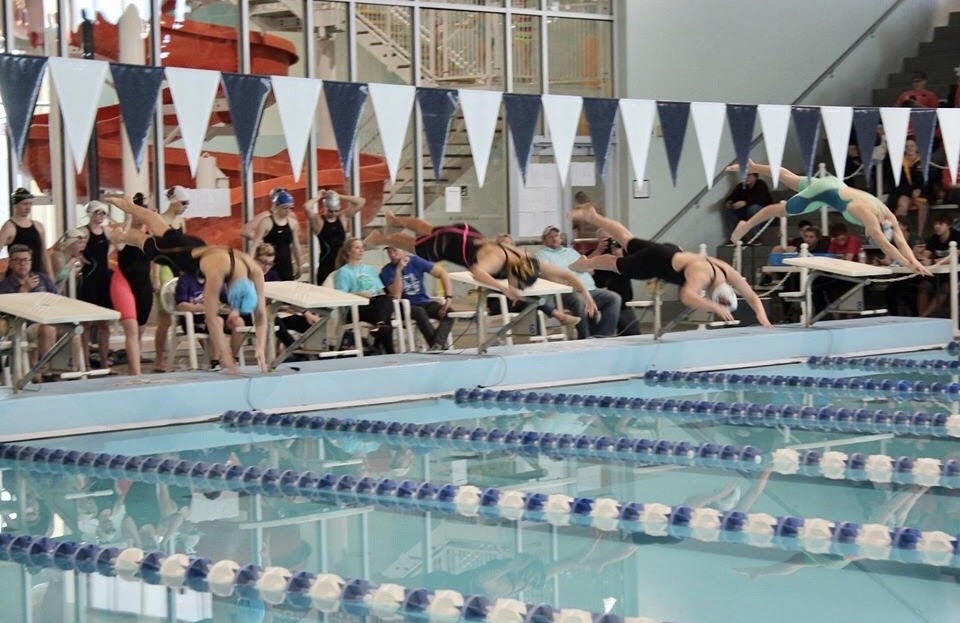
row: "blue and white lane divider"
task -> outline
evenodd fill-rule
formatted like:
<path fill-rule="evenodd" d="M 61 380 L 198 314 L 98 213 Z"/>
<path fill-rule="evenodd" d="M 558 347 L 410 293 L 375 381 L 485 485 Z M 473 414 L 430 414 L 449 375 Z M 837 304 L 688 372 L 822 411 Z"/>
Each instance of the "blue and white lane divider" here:
<path fill-rule="evenodd" d="M 960 341 L 955 340 L 948 343 L 944 348 L 947 354 L 958 356 L 956 355 L 960 355 Z"/>
<path fill-rule="evenodd" d="M 136 548 L 101 547 L 95 544 L 46 537 L 0 533 L 0 559 L 32 567 L 53 568 L 87 574 L 93 573 L 177 589 L 188 588 L 197 592 L 208 592 L 221 597 L 233 597 L 301 610 L 392 618 L 402 616 L 446 623 L 464 620 L 492 623 L 624 623 L 624 619 L 614 614 L 592 613 L 581 609 L 557 608 L 548 604 L 531 604 L 508 598 L 497 598 L 479 594 L 466 595 L 449 589 L 408 588 L 394 583 L 379 584 L 363 578 L 345 578 L 333 573 L 296 572 L 279 566 L 261 567 L 255 564 L 242 565 L 232 560 L 214 561 L 208 558 L 177 553 L 149 552 Z M 631 623 L 658 623 L 653 619 L 642 617 L 625 619 Z"/>
<path fill-rule="evenodd" d="M 455 391 L 454 399 L 458 405 L 465 406 L 509 408 L 527 410 L 540 406 L 555 411 L 577 411 L 622 412 L 626 410 L 670 415 L 679 419 L 688 418 L 694 421 L 716 421 L 724 424 L 763 427 L 793 427 L 805 429 L 851 432 L 906 434 L 935 437 L 939 436 L 960 437 L 960 415 L 951 415 L 941 411 L 936 412 L 834 407 L 829 405 L 820 407 L 765 403 L 751 403 L 665 398 L 651 398 L 572 394 L 514 390 L 472 389 L 461 388 Z M 674 372 L 668 382 L 685 382 L 685 375 L 698 373 Z"/>
<path fill-rule="evenodd" d="M 78 464 L 63 465 L 63 450 L 0 443 L 0 455 L 16 455 L 15 461 L 34 469 L 46 464 L 49 471 L 105 472 L 108 476 L 147 482 L 168 482 L 202 489 L 246 491 L 250 493 L 336 503 L 373 505 L 394 510 L 431 511 L 461 516 L 589 527 L 599 530 L 745 544 L 755 546 L 934 565 L 960 567 L 957 538 L 942 531 L 924 531 L 906 526 L 891 528 L 884 525 L 791 516 L 775 517 L 766 513 L 749 513 L 679 505 L 673 507 L 656 502 L 627 502 L 609 498 L 572 497 L 567 495 L 450 484 L 439 484 L 359 475 L 306 472 L 135 456 L 83 453 Z"/>
<path fill-rule="evenodd" d="M 241 431 L 249 429 L 256 433 L 273 434 L 294 430 L 301 435 L 350 435 L 382 438 L 386 444 L 431 450 L 445 448 L 494 451 L 519 454 L 541 454 L 554 458 L 577 458 L 645 464 L 664 464 L 749 471 L 773 470 L 781 473 L 833 479 L 960 488 L 960 460 L 923 457 L 853 454 L 834 451 L 779 449 L 768 455 L 752 446 L 636 438 L 545 433 L 530 431 L 460 426 L 346 419 L 319 416 L 228 411 L 220 419 L 227 429 Z"/>
<path fill-rule="evenodd" d="M 852 377 L 820 377 L 812 376 L 747 374 L 718 372 L 693 372 L 648 370 L 642 378 L 650 384 L 663 384 L 668 383 L 692 385 L 702 387 L 726 387 L 770 389 L 795 388 L 832 390 L 849 395 L 861 396 L 865 394 L 875 395 L 882 393 L 908 399 L 943 400 L 960 400 L 960 382 L 943 383 L 904 379 L 899 380 Z"/>
<path fill-rule="evenodd" d="M 903 358 L 883 357 L 843 357 L 811 356 L 806 364 L 815 368 L 822 368 L 851 370 L 856 369 L 889 370 L 923 372 L 937 371 L 946 374 L 960 374 L 960 359 L 945 360 L 941 359 L 919 360 Z"/>

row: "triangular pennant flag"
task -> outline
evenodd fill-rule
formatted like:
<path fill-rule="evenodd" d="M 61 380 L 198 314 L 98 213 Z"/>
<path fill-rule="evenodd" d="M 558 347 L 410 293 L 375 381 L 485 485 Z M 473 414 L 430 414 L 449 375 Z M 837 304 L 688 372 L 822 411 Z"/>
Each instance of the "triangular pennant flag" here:
<path fill-rule="evenodd" d="M 221 77 L 225 90 L 235 136 L 239 147 L 244 172 L 249 169 L 257 134 L 260 124 L 265 103 L 270 91 L 270 81 L 269 77 L 232 73 L 223 73 Z"/>
<path fill-rule="evenodd" d="M 182 140 L 190 168 L 191 176 L 195 177 L 215 96 L 219 85 L 220 73 L 216 71 L 167 67 L 165 72 L 175 108 Z"/>
<path fill-rule="evenodd" d="M 391 178 L 391 184 L 395 183 L 404 144 L 409 124 L 410 115 L 417 89 L 413 86 L 369 83 L 368 88 L 379 130 L 380 137 Z"/>
<path fill-rule="evenodd" d="M 347 177 L 350 173 L 359 120 L 368 94 L 368 86 L 363 83 L 353 83 L 333 81 L 323 81 L 323 88 L 336 141 L 342 169 Z"/>
<path fill-rule="evenodd" d="M 918 149 L 921 159 L 922 173 L 924 180 L 929 180 L 928 175 L 930 160 L 936 127 L 936 109 L 922 108 L 911 109 L 911 123 L 913 127 Z"/>
<path fill-rule="evenodd" d="M 621 99 L 619 103 L 620 112 L 635 177 L 640 184 L 645 180 L 645 170 L 654 123 L 656 106 L 656 102 L 652 100 L 628 99 Z"/>
<path fill-rule="evenodd" d="M 504 106 L 507 114 L 507 121 L 512 137 L 515 155 L 518 161 L 522 178 L 525 185 L 527 168 L 530 158 L 533 139 L 541 106 L 541 99 L 539 95 L 506 93 L 503 97 Z"/>
<path fill-rule="evenodd" d="M 960 109 L 956 108 L 937 108 L 938 121 L 952 183 L 956 185 L 958 163 L 960 152 Z"/>
<path fill-rule="evenodd" d="M 746 182 L 747 170 L 757 113 L 757 105 L 728 104 L 726 110 L 737 162 L 739 166 L 739 176 L 741 184 Z"/>
<path fill-rule="evenodd" d="M 881 107 L 880 113 L 884 129 L 884 134 L 886 138 L 888 156 L 893 174 L 894 182 L 893 187 L 899 186 L 902 169 L 903 157 L 907 133 L 910 121 L 910 109 L 898 107 Z"/>
<path fill-rule="evenodd" d="M 322 81 L 317 79 L 280 76 L 271 76 L 271 84 L 286 142 L 288 154 L 295 182 L 300 179 L 306 149 L 315 117 Z"/>
<path fill-rule="evenodd" d="M 760 119 L 768 162 L 771 172 L 772 184 L 771 188 L 776 188 L 778 184 L 780 169 L 784 152 L 790 117 L 790 107 L 786 105 L 758 105 L 758 115 Z"/>
<path fill-rule="evenodd" d="M 0 59 L 0 96 L 6 114 L 7 130 L 18 162 L 22 161 L 29 130 L 48 58 L 46 57 L 1 54 Z"/>
<path fill-rule="evenodd" d="M 433 167 L 435 181 L 440 182 L 443 178 L 443 161 L 445 149 L 453 114 L 457 106 L 457 91 L 448 89 L 417 87 L 417 95 L 421 116 Z"/>
<path fill-rule="evenodd" d="M 834 167 L 835 176 L 842 180 L 845 176 L 846 158 L 848 150 L 853 112 L 852 107 L 821 106 L 821 113 Z"/>
<path fill-rule="evenodd" d="M 664 102 L 658 101 L 657 103 L 662 132 L 673 184 L 676 185 L 677 169 L 682 151 L 689 114 L 690 102 Z"/>
<path fill-rule="evenodd" d="M 873 150 L 876 143 L 880 114 L 877 108 L 855 108 L 853 115 L 853 125 L 860 157 L 863 164 L 867 186 L 870 187 L 873 171 Z"/>
<path fill-rule="evenodd" d="M 712 183 L 716 173 L 716 164 L 725 113 L 726 105 L 722 103 L 692 102 L 691 107 L 691 113 L 700 151 L 708 188 L 712 188 Z"/>
<path fill-rule="evenodd" d="M 95 120 L 109 64 L 104 61 L 50 57 L 49 64 L 64 124 L 65 133 L 72 152 L 75 166 L 78 173 L 82 170 Z"/>
<path fill-rule="evenodd" d="M 464 117 L 464 121 L 479 186 L 483 187 L 490 152 L 498 120 L 503 93 L 498 91 L 484 91 L 468 89 L 459 89 L 459 96 L 460 104 Z"/>
<path fill-rule="evenodd" d="M 553 146 L 554 156 L 561 182 L 561 186 L 565 187 L 572 157 L 573 147 L 576 136 L 582 110 L 582 98 L 578 96 L 544 94 L 541 98 L 544 110 L 545 119 L 550 132 L 550 138 Z"/>
<path fill-rule="evenodd" d="M 795 106 L 792 110 L 792 115 L 799 145 L 805 173 L 808 178 L 813 176 L 815 165 L 816 148 L 819 140 L 820 120 L 820 111 L 818 107 L 804 106 Z"/>
<path fill-rule="evenodd" d="M 157 67 L 112 63 L 110 67 L 122 117 L 137 171 L 141 170 L 148 132 L 156 110 L 158 96 L 164 76 L 163 67 Z"/>
<path fill-rule="evenodd" d="M 584 113 L 588 123 L 592 146 L 598 175 L 602 182 L 605 178 L 607 159 L 615 125 L 618 106 L 618 100 L 609 98 L 594 98 L 588 97 L 583 99 L 583 105 Z"/>

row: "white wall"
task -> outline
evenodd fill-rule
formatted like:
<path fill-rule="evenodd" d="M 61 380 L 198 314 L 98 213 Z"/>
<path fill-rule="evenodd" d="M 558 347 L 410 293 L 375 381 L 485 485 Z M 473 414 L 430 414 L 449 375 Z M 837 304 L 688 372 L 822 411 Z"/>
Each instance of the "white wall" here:
<path fill-rule="evenodd" d="M 619 0 L 619 96 L 664 100 L 791 104 L 897 0 L 768 0 L 730 0 L 715 2 L 708 0 Z M 917 43 L 931 39 L 933 26 L 945 24 L 950 10 L 960 10 L 959 0 L 903 0 L 879 27 L 817 89 L 799 103 L 818 105 L 871 105 L 872 89 L 884 86 L 887 74 L 900 71 L 902 58 L 917 54 Z M 691 119 L 688 126 L 676 189 L 672 186 L 662 139 L 653 137 L 647 169 L 651 190 L 651 199 L 632 200 L 629 182 L 635 177 L 624 148 L 621 153 L 623 203 L 620 216 L 638 236 L 652 236 L 706 185 Z M 712 248 L 723 240 L 718 204 L 729 191 L 734 180 L 726 178 L 663 237 L 692 250 L 702 241 Z M 725 129 L 718 160 L 718 171 L 735 158 L 729 132 Z M 762 143 L 751 155 L 759 161 L 767 161 Z M 796 141 L 792 128 L 788 135 L 788 149 Z M 800 165 L 787 154 L 785 167 Z"/>

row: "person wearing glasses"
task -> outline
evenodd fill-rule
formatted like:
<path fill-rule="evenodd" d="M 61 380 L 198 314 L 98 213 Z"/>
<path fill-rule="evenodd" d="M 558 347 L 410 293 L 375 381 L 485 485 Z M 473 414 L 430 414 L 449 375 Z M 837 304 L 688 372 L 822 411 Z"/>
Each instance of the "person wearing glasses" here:
<path fill-rule="evenodd" d="M 46 273 L 34 271 L 32 264 L 32 250 L 25 244 L 14 244 L 9 247 L 9 255 L 7 276 L 0 283 L 0 295 L 4 294 L 46 292 L 58 294 L 59 290 L 53 281 Z M 48 325 L 40 325 L 37 329 L 38 348 L 31 352 L 31 365 L 35 363 L 39 355 L 48 351 L 56 339 L 56 328 Z"/>
<path fill-rule="evenodd" d="M 290 332 L 304 333 L 312 325 L 319 321 L 320 317 L 316 314 L 309 311 L 298 313 L 291 309 L 281 309 L 275 318 L 275 331 L 277 338 L 285 347 L 294 343 L 295 339 Z M 281 281 L 275 269 L 276 251 L 271 243 L 261 243 L 255 248 L 254 259 L 264 272 L 264 282 Z M 298 356 L 294 355 L 292 359 L 297 360 Z"/>
<path fill-rule="evenodd" d="M 168 334 L 172 321 L 171 316 L 163 310 L 159 297 L 160 290 L 164 284 L 175 277 L 173 270 L 168 266 L 153 262 L 150 269 L 150 280 L 155 298 L 153 306 L 156 310 L 157 324 L 154 340 L 155 356 L 154 371 L 160 373 L 166 372 L 166 343 Z M 189 206 L 189 197 L 185 189 L 181 186 L 174 186 L 166 191 L 165 195 L 168 200 L 167 210 L 159 214 L 170 228 L 187 234 L 187 222 L 184 215 Z"/>
<path fill-rule="evenodd" d="M 54 274 L 48 257 L 45 252 L 45 235 L 43 225 L 31 217 L 34 195 L 24 188 L 17 188 L 10 197 L 11 218 L 0 226 L 0 248 L 17 244 L 22 244 L 28 247 L 31 251 L 33 263 L 37 271 L 45 272 L 49 277 Z"/>

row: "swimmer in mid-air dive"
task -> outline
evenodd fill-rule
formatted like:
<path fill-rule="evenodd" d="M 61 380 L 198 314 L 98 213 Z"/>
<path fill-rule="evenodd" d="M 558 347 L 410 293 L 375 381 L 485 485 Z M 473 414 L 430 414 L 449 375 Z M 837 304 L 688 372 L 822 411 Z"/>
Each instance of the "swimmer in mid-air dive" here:
<path fill-rule="evenodd" d="M 401 233 L 386 234 L 376 229 L 365 240 L 365 244 L 393 246 L 415 254 L 431 262 L 447 261 L 466 267 L 477 281 L 504 294 L 510 301 L 518 301 L 524 298 L 521 290 L 532 286 L 541 275 L 547 280 L 569 285 L 583 298 L 588 316 L 593 317 L 597 314 L 596 304 L 581 280 L 569 270 L 542 262 L 512 245 L 490 241 L 470 225 L 459 223 L 434 227 L 425 220 L 408 216 L 398 216 L 386 211 L 385 216 L 388 224 L 408 229 L 416 233 L 416 237 Z M 499 280 L 507 280 L 507 286 L 503 285 Z"/>
<path fill-rule="evenodd" d="M 179 229 L 171 228 L 161 215 L 133 203 L 130 199 L 120 196 L 103 197 L 104 202 L 112 204 L 146 225 L 150 234 L 134 229 L 124 231 L 119 226 L 107 232 L 112 241 L 136 245 L 142 249 L 147 260 L 168 266 L 178 273 L 186 273 L 204 277 L 204 313 L 211 339 L 225 369 L 236 373 L 237 368 L 224 332 L 223 321 L 219 314 L 221 289 L 226 287 L 226 299 L 232 313 L 253 314 L 256 338 L 255 342 L 256 358 L 261 371 L 266 372 L 266 318 L 263 271 L 249 255 L 229 247 L 221 246 L 207 246 L 201 239 L 185 234 Z"/>
<path fill-rule="evenodd" d="M 683 251 L 676 245 L 638 239 L 622 224 L 599 214 L 593 204 L 587 203 L 574 208 L 571 215 L 574 221 L 584 222 L 606 230 L 625 250 L 625 256 L 601 255 L 590 258 L 583 257 L 569 266 L 575 271 L 605 270 L 615 272 L 629 278 L 641 280 L 658 279 L 680 286 L 680 301 L 687 306 L 711 312 L 726 321 L 734 320 L 732 313 L 737 307 L 737 294 L 741 295 L 755 313 L 758 322 L 765 327 L 771 327 L 761 300 L 742 276 L 729 264 L 716 258 Z"/>
<path fill-rule="evenodd" d="M 840 213 L 850 223 L 863 227 L 871 240 L 881 248 L 888 258 L 922 275 L 931 276 L 930 270 L 917 259 L 899 227 L 892 226 L 893 242 L 889 241 L 883 232 L 883 221 L 896 225 L 897 219 L 885 204 L 876 197 L 864 191 L 847 186 L 843 181 L 835 177 L 811 178 L 803 177 L 781 167 L 779 179 L 796 194 L 784 203 L 777 203 L 766 206 L 747 220 L 739 222 L 731 235 L 731 240 L 736 243 L 751 229 L 760 223 L 776 217 L 795 216 L 819 210 L 823 206 Z M 748 172 L 769 176 L 771 172 L 771 166 L 756 163 L 751 160 L 748 165 Z M 731 165 L 727 171 L 739 171 L 739 165 Z"/>

